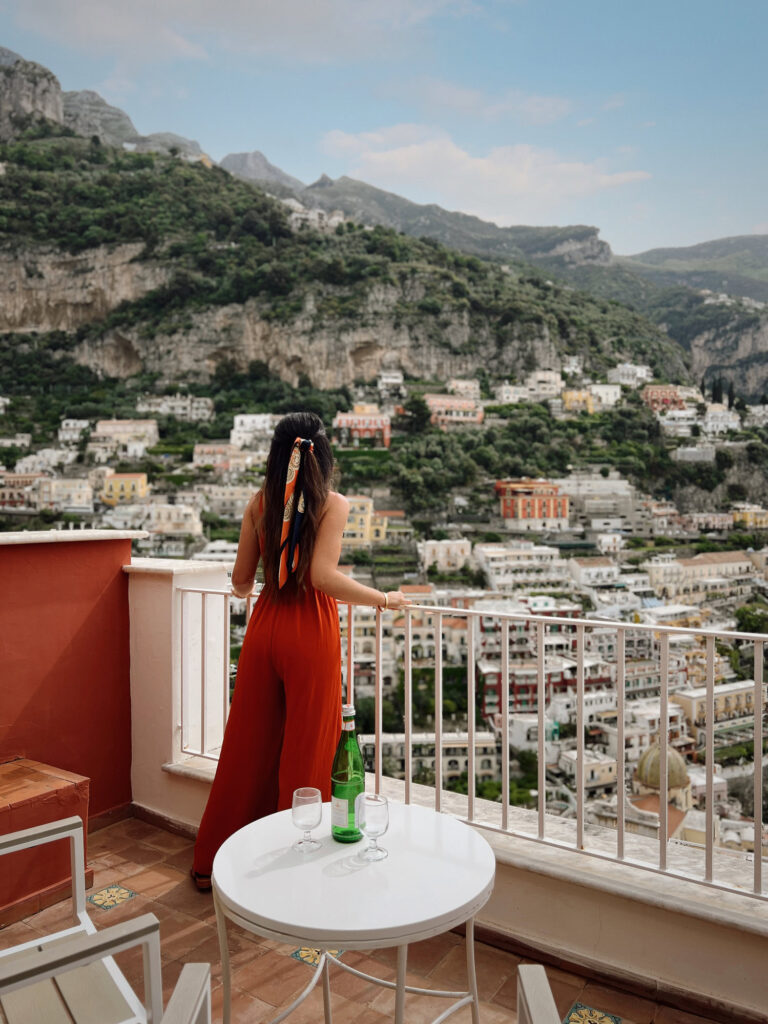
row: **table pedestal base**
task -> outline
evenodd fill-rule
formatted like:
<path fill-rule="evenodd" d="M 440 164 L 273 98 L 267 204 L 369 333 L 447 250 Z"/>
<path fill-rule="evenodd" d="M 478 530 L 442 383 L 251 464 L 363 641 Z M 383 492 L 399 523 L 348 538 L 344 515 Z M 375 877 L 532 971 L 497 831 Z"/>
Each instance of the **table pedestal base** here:
<path fill-rule="evenodd" d="M 372 983 L 396 991 L 394 1024 L 405 1024 L 405 993 L 454 999 L 453 1003 L 430 1023 L 440 1024 L 465 1005 L 472 1005 L 472 1024 L 480 1024 L 474 953 L 474 917 L 466 921 L 466 947 L 468 991 L 435 990 L 405 985 L 408 944 L 397 946 L 397 973 L 395 982 L 384 980 L 360 971 L 346 964 L 327 951 L 323 951 L 309 983 L 294 1001 L 268 1023 L 281 1024 L 307 997 L 322 977 L 325 1024 L 332 1024 L 330 977 L 330 966 L 333 965 Z M 231 977 L 226 927 L 226 918 L 215 900 L 223 970 L 224 1006 L 223 1024 L 230 1024 Z"/>

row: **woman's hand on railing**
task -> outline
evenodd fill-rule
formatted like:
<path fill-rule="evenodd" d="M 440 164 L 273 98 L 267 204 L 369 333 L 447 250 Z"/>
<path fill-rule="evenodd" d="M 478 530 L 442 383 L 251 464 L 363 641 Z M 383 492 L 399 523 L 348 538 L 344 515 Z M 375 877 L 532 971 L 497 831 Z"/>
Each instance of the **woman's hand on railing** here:
<path fill-rule="evenodd" d="M 400 610 L 410 605 L 411 601 L 400 591 L 391 591 L 386 593 L 387 600 L 386 605 L 386 610 Z"/>

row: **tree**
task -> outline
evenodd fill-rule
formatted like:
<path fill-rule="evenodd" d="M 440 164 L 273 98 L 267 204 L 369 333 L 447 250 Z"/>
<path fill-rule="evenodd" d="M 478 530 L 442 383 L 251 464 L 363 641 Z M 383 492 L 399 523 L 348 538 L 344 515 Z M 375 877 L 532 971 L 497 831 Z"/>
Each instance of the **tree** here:
<path fill-rule="evenodd" d="M 728 406 L 729 410 L 733 408 L 735 400 L 735 390 L 733 380 L 729 383 L 727 396 Z"/>
<path fill-rule="evenodd" d="M 431 421 L 431 413 L 427 404 L 422 395 L 417 394 L 413 394 L 405 401 L 404 408 L 407 418 L 407 424 L 406 429 L 413 434 L 420 434 L 429 429 Z"/>

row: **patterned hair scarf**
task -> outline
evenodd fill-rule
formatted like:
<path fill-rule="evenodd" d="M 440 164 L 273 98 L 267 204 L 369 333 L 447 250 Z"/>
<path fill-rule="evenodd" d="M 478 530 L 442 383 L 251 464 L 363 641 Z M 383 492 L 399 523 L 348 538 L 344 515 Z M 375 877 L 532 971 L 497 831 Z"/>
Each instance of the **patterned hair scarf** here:
<path fill-rule="evenodd" d="M 301 468 L 304 452 L 314 453 L 313 441 L 297 437 L 294 442 L 288 464 L 284 495 L 284 507 L 279 558 L 278 587 L 282 588 L 291 574 L 296 572 L 299 559 L 299 549 L 298 540 L 305 509 L 304 494 L 301 489 L 296 498 L 295 491 Z"/>

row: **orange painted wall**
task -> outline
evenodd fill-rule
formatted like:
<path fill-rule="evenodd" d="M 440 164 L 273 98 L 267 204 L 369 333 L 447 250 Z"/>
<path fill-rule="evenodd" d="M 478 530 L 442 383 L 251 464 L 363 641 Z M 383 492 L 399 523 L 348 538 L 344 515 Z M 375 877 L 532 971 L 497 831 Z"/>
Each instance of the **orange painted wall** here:
<path fill-rule="evenodd" d="M 131 740 L 128 581 L 121 568 L 131 560 L 130 539 L 68 541 L 0 546 L 0 759 L 19 754 L 90 778 L 90 816 L 130 802 Z"/>

